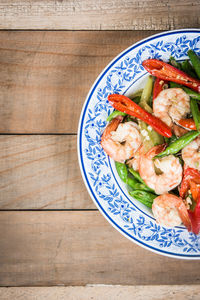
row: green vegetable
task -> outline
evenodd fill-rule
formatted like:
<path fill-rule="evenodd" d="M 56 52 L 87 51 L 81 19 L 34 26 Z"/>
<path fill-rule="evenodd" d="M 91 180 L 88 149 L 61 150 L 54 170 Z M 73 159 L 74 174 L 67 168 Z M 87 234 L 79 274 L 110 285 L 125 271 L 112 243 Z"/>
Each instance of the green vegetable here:
<path fill-rule="evenodd" d="M 173 143 L 174 142 L 178 139 L 178 137 L 174 135 L 172 135 L 169 139 L 169 144 Z"/>
<path fill-rule="evenodd" d="M 135 102 L 137 104 L 141 103 L 140 102 L 141 97 L 139 96 L 137 96 L 131 99 L 131 100 Z"/>
<path fill-rule="evenodd" d="M 144 122 L 140 120 L 138 120 L 138 122 L 142 136 L 144 151 L 146 152 L 154 146 L 160 144 L 162 144 L 164 140 L 163 137 L 154 130 L 149 125 Z M 139 104 L 141 107 L 150 113 L 152 113 L 152 109 L 149 104 L 152 96 L 153 84 L 153 79 L 150 75 L 144 88 L 141 96 L 141 100 Z"/>
<path fill-rule="evenodd" d="M 164 139 L 165 143 L 169 144 L 170 142 L 170 138 L 166 137 L 164 137 Z"/>
<path fill-rule="evenodd" d="M 193 99 L 191 99 L 190 102 L 190 106 L 193 117 L 196 127 L 196 128 L 199 132 L 200 128 L 200 113 L 199 108 L 197 102 Z"/>
<path fill-rule="evenodd" d="M 154 130 L 149 125 L 142 121 L 138 120 L 138 122 L 140 130 L 143 143 L 144 151 L 145 152 L 146 152 L 152 148 L 152 147 L 156 145 L 161 144 L 164 142 L 164 138 Z"/>
<path fill-rule="evenodd" d="M 187 54 L 188 54 L 189 57 L 194 68 L 199 79 L 200 79 L 200 62 L 199 58 L 195 53 L 194 51 L 190 49 Z"/>
<path fill-rule="evenodd" d="M 127 166 L 124 164 L 119 162 L 115 162 L 116 168 L 119 176 L 122 181 L 124 182 L 133 189 L 148 191 L 151 189 L 145 185 L 147 184 L 145 184 L 141 183 L 137 181 L 137 180 L 132 177 L 131 178 L 128 174 Z"/>
<path fill-rule="evenodd" d="M 126 164 L 118 162 L 115 162 L 116 169 L 121 180 L 126 183 L 128 175 L 128 170 Z"/>
<path fill-rule="evenodd" d="M 169 59 L 169 63 L 176 68 L 181 70 L 181 64 L 176 61 L 174 57 L 171 56 Z"/>
<path fill-rule="evenodd" d="M 153 200 L 158 196 L 152 193 L 146 192 L 147 191 L 133 190 L 135 191 L 130 191 L 129 194 L 137 200 L 144 204 L 145 205 L 150 208 L 152 208 Z"/>
<path fill-rule="evenodd" d="M 192 197 L 192 196 L 190 197 L 190 195 L 189 196 L 191 199 L 192 203 L 190 206 L 190 210 L 193 211 L 194 211 L 197 203 L 196 202 Z"/>
<path fill-rule="evenodd" d="M 126 116 L 126 113 L 120 112 L 122 111 L 115 110 L 108 116 L 106 121 L 109 122 L 114 118 L 120 115 L 121 116 Z"/>
<path fill-rule="evenodd" d="M 151 188 L 149 188 L 139 174 L 139 173 L 132 168 L 129 168 L 128 171 L 141 183 L 146 186 L 146 190 L 148 190 L 154 192 Z"/>
<path fill-rule="evenodd" d="M 126 184 L 132 188 L 134 190 L 150 191 L 150 188 L 148 187 L 144 184 L 140 183 L 133 178 L 128 176 L 127 179 Z"/>
<path fill-rule="evenodd" d="M 149 76 L 145 86 L 142 93 L 140 102 L 140 106 L 144 109 L 150 113 L 152 113 L 152 109 L 149 104 L 150 102 L 150 100 L 153 88 L 153 77 L 151 76 Z"/>
<path fill-rule="evenodd" d="M 144 89 L 139 89 L 141 90 L 136 90 L 138 91 L 131 94 L 130 93 L 128 97 L 132 100 L 137 97 L 141 97 L 143 90 Z"/>
<path fill-rule="evenodd" d="M 195 71 L 194 69 L 191 65 L 189 61 L 190 60 L 186 60 L 182 62 L 181 65 L 182 71 L 194 78 L 197 78 L 197 74 L 196 76 Z"/>
<path fill-rule="evenodd" d="M 200 134 L 200 132 L 196 131 L 191 131 L 182 136 L 178 139 L 169 145 L 165 150 L 154 157 L 154 159 L 157 158 L 166 156 L 171 154 L 175 154 L 177 153 L 187 145 L 193 140 Z"/>
<path fill-rule="evenodd" d="M 189 96 L 197 100 L 200 100 L 200 94 L 182 85 L 172 82 L 170 82 L 170 88 L 180 88 L 184 90 Z"/>

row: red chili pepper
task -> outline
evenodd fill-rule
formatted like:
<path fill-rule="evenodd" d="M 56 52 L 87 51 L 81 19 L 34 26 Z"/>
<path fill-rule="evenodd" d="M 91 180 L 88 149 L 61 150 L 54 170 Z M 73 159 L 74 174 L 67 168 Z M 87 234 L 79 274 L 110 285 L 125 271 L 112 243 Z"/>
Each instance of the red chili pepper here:
<path fill-rule="evenodd" d="M 189 182 L 190 186 L 190 190 L 192 195 L 192 197 L 194 201 L 197 201 L 200 190 L 199 184 L 198 186 L 194 181 L 190 180 Z"/>
<path fill-rule="evenodd" d="M 197 169 L 190 168 L 189 167 L 185 169 L 183 179 L 181 185 L 181 187 L 179 193 L 182 198 L 185 198 L 187 193 L 190 188 L 190 182 L 192 181 L 197 184 L 200 184 L 200 174 Z"/>
<path fill-rule="evenodd" d="M 155 129 L 155 131 L 156 131 L 163 136 L 167 137 L 171 137 L 172 135 L 171 129 L 163 122 L 159 119 L 146 111 L 127 97 L 123 95 L 115 94 L 113 94 L 108 96 L 108 100 L 113 107 L 118 110 L 128 114 L 137 118 L 145 122 Z"/>
<path fill-rule="evenodd" d="M 177 122 L 177 123 L 182 126 L 189 129 L 194 130 L 196 130 L 196 126 L 194 120 L 192 119 L 182 119 Z"/>
<path fill-rule="evenodd" d="M 142 65 L 149 73 L 161 79 L 178 83 L 187 86 L 196 91 L 200 92 L 200 80 L 191 77 L 185 73 L 174 67 L 162 61 L 156 60 L 158 59 L 148 59 L 144 61 L 143 61 Z"/>
<path fill-rule="evenodd" d="M 198 234 L 200 231 L 200 195 L 199 193 L 198 197 L 194 212 L 189 211 L 188 213 L 191 221 L 192 231 L 193 233 Z"/>
<path fill-rule="evenodd" d="M 159 93 L 163 90 L 164 84 L 168 83 L 167 82 L 159 78 L 156 78 L 154 83 L 153 94 L 153 100 L 157 97 Z"/>

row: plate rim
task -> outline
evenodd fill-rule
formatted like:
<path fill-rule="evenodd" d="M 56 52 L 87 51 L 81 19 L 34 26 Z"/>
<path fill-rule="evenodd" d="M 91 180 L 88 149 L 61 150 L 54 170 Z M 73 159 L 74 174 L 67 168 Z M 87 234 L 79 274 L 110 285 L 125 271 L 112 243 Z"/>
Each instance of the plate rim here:
<path fill-rule="evenodd" d="M 96 206 L 100 212 L 109 223 L 119 232 L 126 238 L 147 250 L 160 255 L 173 258 L 185 260 L 200 260 L 200 254 L 196 255 L 178 254 L 171 252 L 164 251 L 145 244 L 133 236 L 131 236 L 126 232 L 113 220 L 111 218 L 97 200 L 93 191 L 90 187 L 83 165 L 82 161 L 81 146 L 81 133 L 82 129 L 83 117 L 89 103 L 91 97 L 96 88 L 97 85 L 105 74 L 106 74 L 115 62 L 128 53 L 131 49 L 143 44 L 145 42 L 147 42 L 159 37 L 165 36 L 178 33 L 200 33 L 200 29 L 196 28 L 187 28 L 183 29 L 165 31 L 151 35 L 133 44 L 121 52 L 110 61 L 97 77 L 90 89 L 86 97 L 80 114 L 78 126 L 77 139 L 77 148 L 78 160 L 81 173 L 83 180 L 89 194 Z"/>

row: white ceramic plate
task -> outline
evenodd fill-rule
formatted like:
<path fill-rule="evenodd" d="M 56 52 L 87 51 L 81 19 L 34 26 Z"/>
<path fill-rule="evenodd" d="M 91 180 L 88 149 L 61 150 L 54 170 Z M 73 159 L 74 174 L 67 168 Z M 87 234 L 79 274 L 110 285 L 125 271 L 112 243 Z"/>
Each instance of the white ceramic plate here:
<path fill-rule="evenodd" d="M 149 58 L 156 58 L 167 62 L 171 54 L 178 60 L 183 60 L 187 58 L 187 50 L 192 49 L 200 55 L 200 30 L 196 29 L 186 29 L 182 30 L 166 32 L 152 36 L 135 44 L 127 49 L 114 59 L 104 70 L 97 79 L 91 89 L 88 95 L 81 113 L 78 135 L 78 149 L 81 172 L 87 188 L 92 198 L 99 209 L 110 223 L 125 236 L 145 248 L 160 254 L 179 258 L 192 259 L 196 259 L 200 258 L 200 237 L 188 232 L 184 226 L 172 228 L 168 228 L 161 226 L 156 223 L 150 210 L 137 201 L 130 197 L 125 186 L 119 178 L 115 168 L 114 162 L 105 154 L 100 144 L 101 135 L 106 125 L 106 119 L 113 109 L 108 103 L 107 98 L 109 94 L 113 93 L 126 94 L 127 96 L 135 90 L 144 85 L 147 73 L 142 66 L 142 61 Z"/>

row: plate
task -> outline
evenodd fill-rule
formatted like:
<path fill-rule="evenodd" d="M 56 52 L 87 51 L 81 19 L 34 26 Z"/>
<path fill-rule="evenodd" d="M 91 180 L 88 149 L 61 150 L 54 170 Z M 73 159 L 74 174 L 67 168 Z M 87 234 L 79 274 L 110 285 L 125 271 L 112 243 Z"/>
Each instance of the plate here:
<path fill-rule="evenodd" d="M 145 84 L 145 79 L 148 75 L 142 66 L 142 61 L 149 58 L 156 58 L 167 62 L 171 54 L 178 60 L 183 60 L 187 58 L 187 50 L 192 49 L 200 55 L 200 30 L 196 29 L 185 29 L 174 31 L 164 32 L 145 39 L 131 46 L 114 59 L 103 71 L 99 76 L 92 87 L 88 95 L 82 110 L 79 124 L 78 137 L 78 153 L 81 172 L 87 188 L 93 200 L 99 209 L 110 223 L 125 236 L 134 242 L 152 251 L 160 254 L 177 258 L 192 259 L 200 259 L 200 234 L 198 236 L 188 232 L 184 226 L 169 228 L 157 224 L 150 210 L 140 203 L 132 198 L 128 193 L 125 186 L 118 176 L 113 160 L 108 157 L 104 152 L 100 144 L 100 139 L 106 125 L 106 119 L 113 109 L 108 103 L 107 98 L 109 94 L 116 93 L 128 95 L 136 90 Z"/>

